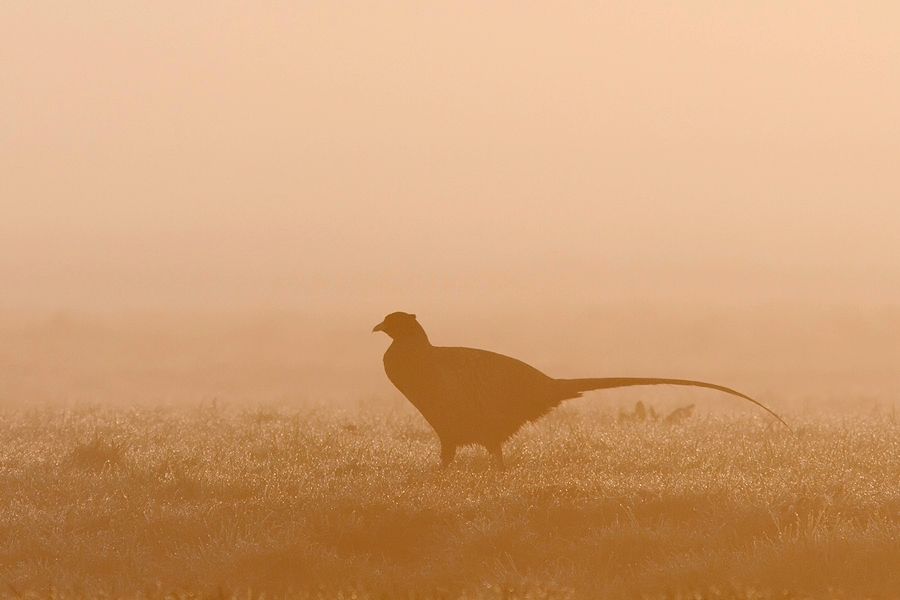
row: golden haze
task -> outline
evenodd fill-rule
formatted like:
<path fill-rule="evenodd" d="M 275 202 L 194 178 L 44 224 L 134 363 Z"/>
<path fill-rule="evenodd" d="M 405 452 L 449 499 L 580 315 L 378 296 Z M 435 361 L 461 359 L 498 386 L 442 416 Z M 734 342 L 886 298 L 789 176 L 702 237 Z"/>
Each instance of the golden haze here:
<path fill-rule="evenodd" d="M 344 593 L 345 597 L 900 597 L 900 448 L 895 406 L 900 389 L 900 3 L 796 2 L 413 3 L 9 2 L 0 3 L 0 590 L 0 597 L 306 597 Z M 435 343 L 495 349 L 562 378 L 617 376 L 684 377 L 731 385 L 785 414 L 791 433 L 736 399 L 670 388 L 597 393 L 567 403 L 506 442 L 507 472 L 490 469 L 483 451 L 467 448 L 442 472 L 434 432 L 385 379 L 380 360 L 387 341 L 369 332 L 385 313 L 415 311 Z"/>

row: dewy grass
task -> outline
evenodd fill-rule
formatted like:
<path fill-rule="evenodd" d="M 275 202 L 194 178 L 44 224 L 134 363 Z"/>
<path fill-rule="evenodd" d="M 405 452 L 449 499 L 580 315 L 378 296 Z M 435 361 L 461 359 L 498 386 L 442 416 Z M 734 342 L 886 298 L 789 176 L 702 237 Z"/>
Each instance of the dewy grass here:
<path fill-rule="evenodd" d="M 677 424 L 619 419 L 614 413 L 572 405 L 525 429 L 507 444 L 508 471 L 494 471 L 482 449 L 465 450 L 447 471 L 438 470 L 437 441 L 416 414 L 312 410 L 199 408 L 190 410 L 102 408 L 0 412 L 0 597 L 258 597 L 456 598 L 775 597 L 900 597 L 900 428 L 889 415 L 792 417 L 793 434 L 755 415 L 690 417 Z"/>

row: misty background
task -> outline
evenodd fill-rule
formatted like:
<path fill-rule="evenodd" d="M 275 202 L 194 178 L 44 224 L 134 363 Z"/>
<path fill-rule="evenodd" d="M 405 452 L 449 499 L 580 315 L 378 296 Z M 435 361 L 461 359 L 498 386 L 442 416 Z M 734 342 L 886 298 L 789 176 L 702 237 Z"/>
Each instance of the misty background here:
<path fill-rule="evenodd" d="M 380 358 L 388 339 L 368 332 L 388 311 L 415 311 L 436 344 L 485 347 L 521 358 L 556 376 L 644 375 L 707 378 L 742 389 L 776 406 L 789 401 L 894 404 L 900 387 L 900 34 L 900 5 L 893 2 L 574 3 L 563 6 L 513 3 L 111 3 L 10 1 L 0 4 L 0 404 L 60 401 L 337 400 L 397 395 L 381 372 Z"/>

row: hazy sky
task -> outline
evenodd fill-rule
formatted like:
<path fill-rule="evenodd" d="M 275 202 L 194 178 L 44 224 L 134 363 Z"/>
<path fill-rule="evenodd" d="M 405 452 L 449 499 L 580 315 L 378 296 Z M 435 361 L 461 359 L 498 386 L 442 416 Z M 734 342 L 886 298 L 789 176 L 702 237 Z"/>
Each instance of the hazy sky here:
<path fill-rule="evenodd" d="M 410 307 L 425 298 L 482 298 L 514 303 L 523 297 L 596 299 L 669 294 L 694 300 L 744 294 L 900 303 L 900 10 L 898 2 L 604 2 L 531 4 L 520 2 L 46 2 L 7 0 L 0 4 L 0 309 L 122 310 L 165 307 L 304 306 L 340 300 Z"/>

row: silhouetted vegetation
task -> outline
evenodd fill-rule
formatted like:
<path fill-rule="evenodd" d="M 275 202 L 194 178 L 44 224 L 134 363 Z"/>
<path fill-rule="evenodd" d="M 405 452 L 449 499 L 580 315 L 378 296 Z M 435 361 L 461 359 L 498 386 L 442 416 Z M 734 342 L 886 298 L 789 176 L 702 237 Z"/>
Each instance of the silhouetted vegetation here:
<path fill-rule="evenodd" d="M 896 597 L 900 590 L 900 426 L 889 414 L 835 417 L 790 416 L 796 435 L 760 416 L 692 417 L 673 424 L 648 419 L 621 421 L 611 409 L 564 407 L 511 439 L 507 472 L 497 472 L 483 453 L 466 448 L 449 470 L 436 469 L 434 435 L 419 415 L 378 410 L 350 412 L 276 409 L 234 409 L 207 406 L 188 410 L 123 408 L 5 412 L 0 417 L 0 595 L 30 597 L 232 597 L 329 597 L 522 598 L 673 597 L 695 593 L 703 597 Z"/>

